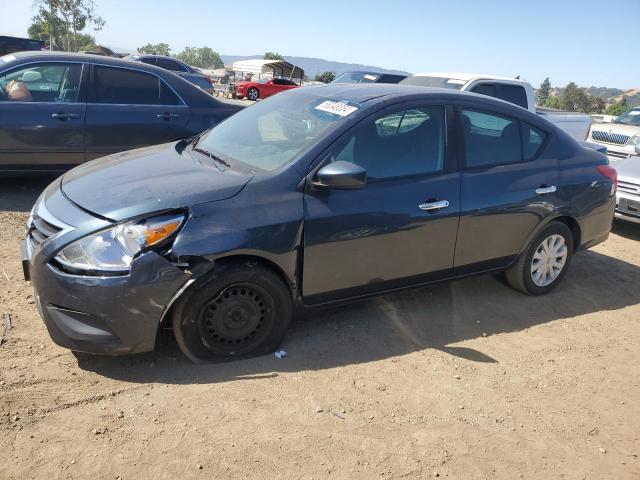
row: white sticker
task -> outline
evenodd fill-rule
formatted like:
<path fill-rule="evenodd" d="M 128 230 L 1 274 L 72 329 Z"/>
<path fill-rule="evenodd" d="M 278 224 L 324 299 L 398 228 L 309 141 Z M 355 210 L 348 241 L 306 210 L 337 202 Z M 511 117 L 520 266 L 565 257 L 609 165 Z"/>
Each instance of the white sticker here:
<path fill-rule="evenodd" d="M 375 81 L 378 77 L 378 76 L 367 74 L 365 74 L 364 77 L 365 79 Z"/>
<path fill-rule="evenodd" d="M 466 81 L 457 79 L 455 79 L 451 78 L 447 80 L 446 83 L 459 85 L 463 85 L 467 83 Z"/>
<path fill-rule="evenodd" d="M 628 112 L 628 115 L 632 116 L 639 115 L 640 115 L 640 110 L 632 110 Z"/>
<path fill-rule="evenodd" d="M 348 115 L 358 110 L 358 107 L 352 106 L 345 103 L 327 100 L 316 106 L 315 109 L 338 115 L 343 117 Z"/>
<path fill-rule="evenodd" d="M 1 58 L 5 63 L 8 62 L 15 60 L 17 58 L 13 55 L 9 54 L 2 57 Z"/>

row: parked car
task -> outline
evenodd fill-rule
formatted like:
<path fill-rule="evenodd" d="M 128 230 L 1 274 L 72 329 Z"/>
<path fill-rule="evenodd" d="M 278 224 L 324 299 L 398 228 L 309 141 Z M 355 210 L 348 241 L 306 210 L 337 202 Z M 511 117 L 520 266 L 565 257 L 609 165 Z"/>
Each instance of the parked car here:
<path fill-rule="evenodd" d="M 60 171 L 92 159 L 125 150 L 172 141 L 198 134 L 237 111 L 241 107 L 224 103 L 213 98 L 177 76 L 163 69 L 113 58 L 89 55 L 49 52 L 22 52 L 0 58 L 0 172 L 27 172 Z"/>
<path fill-rule="evenodd" d="M 343 73 L 334 79 L 331 83 L 386 83 L 395 84 L 406 78 L 408 75 L 393 74 L 369 71 L 352 71 Z"/>
<path fill-rule="evenodd" d="M 401 84 L 445 88 L 481 94 L 504 100 L 538 114 L 565 131 L 578 141 L 584 141 L 587 137 L 591 124 L 591 119 L 589 115 L 573 112 L 565 112 L 553 109 L 536 107 L 533 87 L 525 80 L 489 75 L 458 73 L 423 73 L 410 76 L 400 82 Z"/>
<path fill-rule="evenodd" d="M 46 189 L 33 208 L 22 250 L 26 278 L 31 278 L 37 306 L 54 341 L 67 348 L 88 352 L 119 354 L 153 350 L 159 325 L 171 324 L 181 350 L 193 361 L 261 354 L 277 348 L 289 324 L 294 305 L 315 306 L 481 273 L 506 271 L 507 281 L 519 291 L 536 296 L 550 291 L 563 279 L 575 252 L 598 244 L 608 237 L 614 215 L 616 175 L 604 155 L 584 147 L 542 117 L 500 100 L 452 91 L 383 84 L 359 85 L 331 85 L 290 90 L 237 113 L 195 140 L 175 142 L 111 156 L 74 169 Z"/>
<path fill-rule="evenodd" d="M 214 90 L 212 81 L 210 77 L 202 73 L 195 68 L 181 61 L 171 57 L 159 55 L 144 55 L 137 54 L 124 57 L 124 59 L 141 62 L 168 70 L 178 75 L 213 96 Z"/>
<path fill-rule="evenodd" d="M 589 136 L 590 141 L 607 147 L 608 153 L 610 160 L 614 161 L 628 158 L 637 154 L 635 149 L 640 143 L 640 108 L 634 108 L 614 119 L 612 123 L 602 124 L 594 124 L 591 129 Z"/>
<path fill-rule="evenodd" d="M 247 98 L 254 101 L 259 99 L 263 99 L 284 91 L 302 86 L 289 79 L 283 78 L 266 78 L 255 81 L 242 81 L 236 83 L 236 98 Z"/>
<path fill-rule="evenodd" d="M 45 49 L 44 41 L 25 38 L 6 36 L 0 36 L 0 56 L 22 51 L 39 51 Z"/>
<path fill-rule="evenodd" d="M 624 220 L 636 223 L 640 223 L 640 143 L 635 146 L 636 156 L 632 156 L 615 162 L 613 165 L 617 172 L 619 180 L 616 201 L 616 207 L 615 216 L 617 219 Z"/>

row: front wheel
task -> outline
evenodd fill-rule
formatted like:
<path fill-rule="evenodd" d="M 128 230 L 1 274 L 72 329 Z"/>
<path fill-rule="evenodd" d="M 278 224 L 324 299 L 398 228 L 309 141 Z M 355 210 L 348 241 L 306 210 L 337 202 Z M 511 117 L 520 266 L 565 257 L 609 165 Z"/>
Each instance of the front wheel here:
<path fill-rule="evenodd" d="M 253 87 L 248 90 L 247 95 L 248 99 L 252 100 L 253 101 L 257 101 L 259 97 L 259 91 L 255 88 Z"/>
<path fill-rule="evenodd" d="M 566 273 L 573 255 L 573 235 L 571 231 L 565 224 L 553 221 L 538 234 L 520 257 L 514 266 L 507 270 L 506 277 L 509 284 L 517 290 L 530 295 L 539 295 L 547 293 L 558 285 Z"/>
<path fill-rule="evenodd" d="M 182 352 L 191 360 L 198 363 L 241 357 L 257 356 L 275 350 L 279 345 L 290 323 L 292 315 L 292 300 L 288 289 L 280 277 L 270 270 L 254 262 L 240 262 L 223 265 L 215 270 L 207 279 L 186 291 L 177 304 L 173 314 L 173 329 L 178 344 Z"/>

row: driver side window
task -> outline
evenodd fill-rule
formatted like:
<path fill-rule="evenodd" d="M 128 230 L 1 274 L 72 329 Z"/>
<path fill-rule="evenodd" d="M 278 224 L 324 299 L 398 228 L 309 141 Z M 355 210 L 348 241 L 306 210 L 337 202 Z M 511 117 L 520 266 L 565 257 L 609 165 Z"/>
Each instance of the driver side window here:
<path fill-rule="evenodd" d="M 381 179 L 433 173 L 444 169 L 445 149 L 445 115 L 443 106 L 430 106 L 403 110 L 390 113 L 373 120 L 367 119 L 338 143 L 337 147 L 333 149 L 332 161 L 347 161 L 365 168 L 369 179 Z"/>
<path fill-rule="evenodd" d="M 79 92 L 82 68 L 82 64 L 48 63 L 34 64 L 14 70 L 0 77 L 0 100 L 4 101 L 27 102 L 59 102 L 72 103 L 77 101 Z"/>

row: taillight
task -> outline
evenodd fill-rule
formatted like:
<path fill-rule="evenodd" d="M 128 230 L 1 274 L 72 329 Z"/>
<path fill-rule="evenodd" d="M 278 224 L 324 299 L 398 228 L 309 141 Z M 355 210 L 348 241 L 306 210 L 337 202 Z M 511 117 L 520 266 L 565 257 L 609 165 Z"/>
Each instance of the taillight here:
<path fill-rule="evenodd" d="M 609 165 L 600 165 L 596 167 L 596 168 L 599 173 L 605 177 L 611 180 L 612 184 L 611 195 L 613 195 L 616 193 L 618 180 L 617 177 L 617 171 Z"/>

